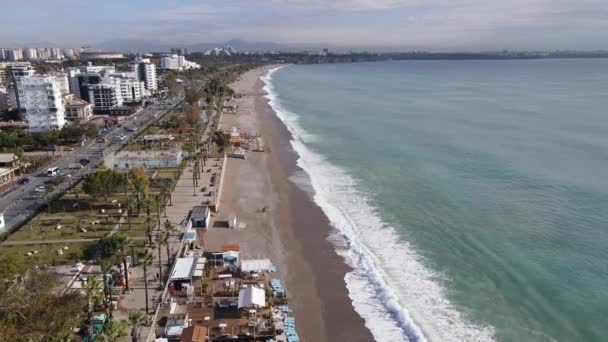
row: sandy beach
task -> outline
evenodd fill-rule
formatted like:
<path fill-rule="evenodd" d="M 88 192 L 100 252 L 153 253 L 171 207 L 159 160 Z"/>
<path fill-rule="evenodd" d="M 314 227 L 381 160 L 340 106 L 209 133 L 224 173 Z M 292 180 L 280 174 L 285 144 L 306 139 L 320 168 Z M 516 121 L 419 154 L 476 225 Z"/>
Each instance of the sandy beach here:
<path fill-rule="evenodd" d="M 289 143 L 289 133 L 272 111 L 263 95 L 262 82 L 258 79 L 271 68 L 265 67 L 247 72 L 232 86 L 237 93 L 244 95 L 236 101 L 238 108 L 237 114 L 223 114 L 221 128 L 226 131 L 236 127 L 241 133 L 260 134 L 271 152 L 248 152 L 246 160 L 228 159 L 219 211 L 212 216 L 216 226 L 236 216 L 240 223 L 247 226 L 241 229 L 211 228 L 203 237 L 206 250 L 219 249 L 223 243 L 240 243 L 242 258 L 269 258 L 278 268 L 277 277 L 283 281 L 287 290 L 290 304 L 294 311 L 297 329 L 303 341 L 373 341 L 371 334 L 365 326 L 362 318 L 354 311 L 345 286 L 344 276 L 349 269 L 335 252 L 327 238 L 331 228 L 325 215 L 309 196 L 289 181 L 289 176 L 301 170 L 295 165 L 297 157 Z"/>

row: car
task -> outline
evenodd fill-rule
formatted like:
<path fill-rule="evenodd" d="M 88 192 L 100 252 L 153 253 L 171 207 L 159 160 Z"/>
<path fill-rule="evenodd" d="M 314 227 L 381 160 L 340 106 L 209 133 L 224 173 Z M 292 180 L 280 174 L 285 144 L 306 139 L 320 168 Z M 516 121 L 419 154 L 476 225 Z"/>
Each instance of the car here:
<path fill-rule="evenodd" d="M 63 147 L 63 151 L 68 151 L 66 152 L 74 151 L 74 148 L 70 147 Z"/>
<path fill-rule="evenodd" d="M 40 186 L 36 187 L 34 191 L 37 192 L 42 193 L 47 191 L 46 187 L 44 186 Z"/>
<path fill-rule="evenodd" d="M 89 164 L 90 162 L 90 160 L 88 159 L 82 158 L 84 159 L 80 159 L 79 162 L 80 164 L 85 165 Z"/>
<path fill-rule="evenodd" d="M 18 184 L 26 184 L 30 182 L 30 179 L 26 177 L 22 178 L 18 180 Z"/>

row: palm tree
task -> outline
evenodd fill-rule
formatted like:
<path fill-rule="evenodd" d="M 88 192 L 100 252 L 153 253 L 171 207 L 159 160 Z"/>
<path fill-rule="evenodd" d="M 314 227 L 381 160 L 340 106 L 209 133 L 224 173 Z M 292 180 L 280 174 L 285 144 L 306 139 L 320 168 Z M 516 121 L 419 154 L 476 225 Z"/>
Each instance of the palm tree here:
<path fill-rule="evenodd" d="M 104 302 L 104 306 L 109 317 L 111 317 L 111 299 L 111 295 L 109 290 L 108 283 L 107 274 L 111 273 L 113 266 L 112 262 L 106 259 L 102 259 L 99 264 L 100 264 L 101 270 L 103 274 L 103 280 Z"/>
<path fill-rule="evenodd" d="M 149 249 L 143 249 L 145 250 L 139 252 L 138 257 L 140 262 L 143 266 L 144 274 L 145 298 L 145 309 L 146 315 L 149 311 L 148 290 L 148 287 L 147 266 L 150 265 L 153 260 L 153 256 Z"/>
<path fill-rule="evenodd" d="M 146 317 L 141 311 L 137 310 L 133 310 L 129 312 L 128 321 L 128 323 L 131 327 L 131 336 L 132 342 L 138 342 L 140 339 L 140 332 L 138 331 L 139 327 L 145 323 L 146 319 Z"/>
<path fill-rule="evenodd" d="M 168 187 L 168 191 L 167 191 L 169 198 L 169 206 L 172 206 L 172 192 L 176 184 L 176 180 L 174 178 L 170 178 L 169 180 Z"/>
<path fill-rule="evenodd" d="M 162 285 L 162 279 L 163 275 L 162 268 L 162 260 L 161 247 L 164 245 L 168 244 L 168 233 L 165 231 L 161 231 L 156 237 L 156 243 L 158 248 L 158 252 L 159 262 L 158 260 L 159 268 L 159 274 L 161 279 L 159 279 L 159 280 Z"/>
<path fill-rule="evenodd" d="M 127 216 L 128 228 L 130 231 L 132 226 L 131 222 L 131 218 L 134 206 L 135 206 L 135 200 L 131 197 L 127 199 Z"/>
<path fill-rule="evenodd" d="M 152 243 L 151 225 L 152 221 L 151 214 L 150 210 L 151 202 L 150 200 L 146 200 L 145 202 L 146 210 L 146 216 L 145 220 L 147 225 L 147 231 L 146 231 L 148 239 L 148 242 L 151 247 Z"/>
<path fill-rule="evenodd" d="M 211 137 L 211 141 L 217 146 L 218 150 L 219 153 L 223 153 L 229 142 L 227 136 L 220 130 L 215 129 L 212 133 Z"/>
<path fill-rule="evenodd" d="M 169 240 L 171 232 L 175 231 L 175 226 L 168 220 L 166 220 L 164 225 L 166 237 L 166 240 L 164 244 L 166 248 L 166 250 L 167 262 L 169 266 L 171 262 L 170 257 L 169 244 Z"/>
<path fill-rule="evenodd" d="M 161 193 L 157 194 L 155 194 L 154 199 L 156 203 L 157 211 L 157 220 L 159 225 L 161 221 L 161 206 L 162 190 Z"/>
<path fill-rule="evenodd" d="M 97 336 L 97 340 L 105 342 L 119 342 L 128 335 L 127 331 L 127 327 L 126 323 L 122 322 L 114 321 L 108 321 L 104 327 L 103 333 Z"/>
<path fill-rule="evenodd" d="M 67 335 L 56 337 L 51 338 L 50 342 L 73 342 L 76 340 L 72 339 L 72 338 L 70 334 L 67 334 Z"/>
<path fill-rule="evenodd" d="M 87 313 L 89 321 L 91 321 L 94 305 L 94 301 L 99 298 L 99 293 L 101 292 L 102 286 L 101 282 L 95 276 L 89 275 L 86 280 L 81 280 L 83 289 L 84 289 L 87 302 Z"/>
<path fill-rule="evenodd" d="M 129 237 L 125 235 L 120 234 L 116 234 L 115 237 L 117 249 L 122 260 L 124 268 L 125 290 L 129 290 L 128 271 L 127 259 L 128 253 L 128 249 L 132 243 Z"/>

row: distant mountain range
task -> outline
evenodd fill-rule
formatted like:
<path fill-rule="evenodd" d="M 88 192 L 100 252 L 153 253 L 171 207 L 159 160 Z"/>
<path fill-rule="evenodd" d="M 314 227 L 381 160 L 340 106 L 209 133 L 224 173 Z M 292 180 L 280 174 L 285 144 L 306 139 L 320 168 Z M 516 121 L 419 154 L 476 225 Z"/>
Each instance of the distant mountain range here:
<path fill-rule="evenodd" d="M 168 44 L 145 40 L 127 39 L 121 39 L 117 40 L 113 40 L 93 45 L 95 47 L 105 51 L 137 51 L 160 52 L 169 52 L 171 48 L 186 48 L 191 52 L 203 52 L 215 48 L 222 48 L 227 46 L 231 46 L 238 51 L 275 51 L 279 50 L 284 51 L 298 48 L 290 46 L 269 42 L 251 42 L 235 39 L 220 43 L 179 44 Z"/>

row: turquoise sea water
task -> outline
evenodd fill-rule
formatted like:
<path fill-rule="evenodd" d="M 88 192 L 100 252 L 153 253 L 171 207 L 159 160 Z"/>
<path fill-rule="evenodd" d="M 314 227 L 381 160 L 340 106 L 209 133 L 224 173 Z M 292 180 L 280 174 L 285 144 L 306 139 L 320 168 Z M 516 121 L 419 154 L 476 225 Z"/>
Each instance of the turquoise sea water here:
<path fill-rule="evenodd" d="M 300 163 L 315 188 L 315 199 L 350 246 L 339 251 L 356 270 L 345 277 L 356 310 L 362 315 L 378 341 L 423 340 L 450 341 L 607 341 L 608 327 L 608 60 L 576 60 L 486 61 L 415 61 L 285 67 L 268 76 L 271 104 L 294 135 L 293 147 L 300 155 Z"/>

